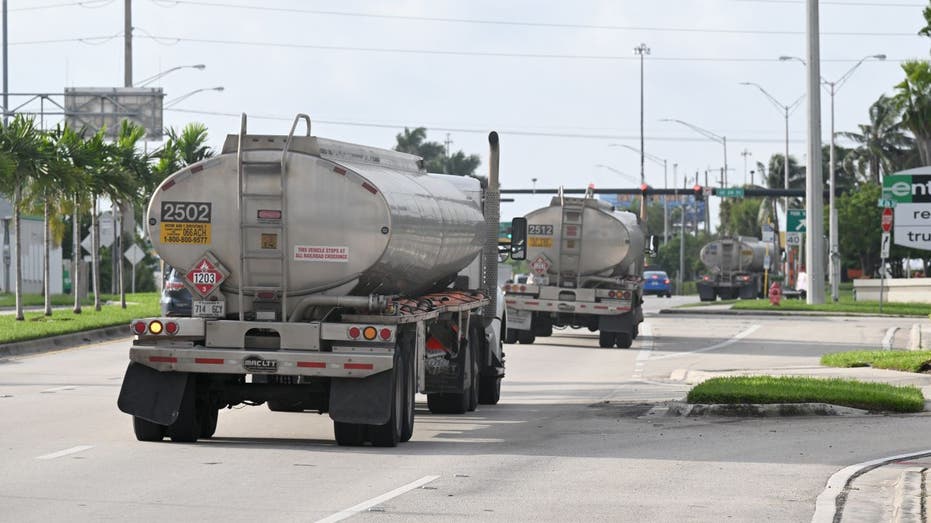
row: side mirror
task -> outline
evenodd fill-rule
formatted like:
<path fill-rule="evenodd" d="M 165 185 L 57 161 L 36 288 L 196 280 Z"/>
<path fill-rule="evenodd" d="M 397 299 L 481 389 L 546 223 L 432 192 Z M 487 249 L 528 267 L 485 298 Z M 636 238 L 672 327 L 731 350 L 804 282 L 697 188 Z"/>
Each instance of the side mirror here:
<path fill-rule="evenodd" d="M 506 262 L 509 256 L 510 252 L 510 243 L 499 243 L 498 248 L 498 262 L 502 263 Z"/>
<path fill-rule="evenodd" d="M 647 252 L 651 256 L 657 254 L 656 238 L 654 235 L 650 235 L 648 239 Z"/>
<path fill-rule="evenodd" d="M 527 255 L 527 219 L 522 217 L 517 217 L 512 219 L 511 234 L 511 239 L 510 254 L 512 259 L 518 261 L 525 260 Z"/>

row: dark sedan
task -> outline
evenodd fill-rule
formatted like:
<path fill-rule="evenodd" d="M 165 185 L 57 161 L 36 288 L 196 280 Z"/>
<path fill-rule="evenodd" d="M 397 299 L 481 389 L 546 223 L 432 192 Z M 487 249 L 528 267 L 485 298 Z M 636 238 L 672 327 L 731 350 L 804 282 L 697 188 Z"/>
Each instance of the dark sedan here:
<path fill-rule="evenodd" d="M 192 296 L 189 290 L 185 286 L 183 282 L 182 277 L 176 270 L 171 269 L 164 283 L 160 301 L 162 315 L 167 316 L 191 316 L 192 312 Z"/>

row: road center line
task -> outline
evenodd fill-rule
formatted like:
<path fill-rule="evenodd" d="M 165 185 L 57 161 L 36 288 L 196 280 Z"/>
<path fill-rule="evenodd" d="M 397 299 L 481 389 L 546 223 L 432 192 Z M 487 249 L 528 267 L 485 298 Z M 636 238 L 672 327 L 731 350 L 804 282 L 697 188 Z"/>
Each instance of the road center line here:
<path fill-rule="evenodd" d="M 737 342 L 750 335 L 762 326 L 759 324 L 754 324 L 730 339 L 714 345 L 707 347 L 684 352 L 680 352 L 658 356 L 652 356 L 646 355 L 652 360 L 658 360 L 679 357 L 716 350 L 728 346 Z"/>
<path fill-rule="evenodd" d="M 59 387 L 58 387 L 42 390 L 41 393 L 52 393 L 60 391 L 74 390 L 77 387 L 71 386 L 61 386 Z"/>
<path fill-rule="evenodd" d="M 346 519 L 372 507 L 403 494 L 409 491 L 431 482 L 439 478 L 441 476 L 426 476 L 413 482 L 407 484 L 391 491 L 358 504 L 354 506 L 317 521 L 316 523 L 332 523 Z"/>
<path fill-rule="evenodd" d="M 895 334 L 899 327 L 895 326 L 889 328 L 886 332 L 885 336 L 882 340 L 882 350 L 887 351 L 892 349 L 892 344 Z"/>
<path fill-rule="evenodd" d="M 49 460 L 80 452 L 94 448 L 92 445 L 82 445 L 73 447 L 56 452 L 36 457 L 36 459 L 43 460 Z"/>

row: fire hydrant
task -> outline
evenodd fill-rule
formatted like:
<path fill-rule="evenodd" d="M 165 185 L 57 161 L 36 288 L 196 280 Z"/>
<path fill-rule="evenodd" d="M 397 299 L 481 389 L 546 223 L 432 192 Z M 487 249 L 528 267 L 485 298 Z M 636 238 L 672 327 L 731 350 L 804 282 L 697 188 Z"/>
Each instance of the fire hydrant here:
<path fill-rule="evenodd" d="M 781 289 L 778 282 L 773 282 L 769 290 L 768 294 L 771 305 L 775 306 L 779 306 L 780 304 L 782 294 Z"/>

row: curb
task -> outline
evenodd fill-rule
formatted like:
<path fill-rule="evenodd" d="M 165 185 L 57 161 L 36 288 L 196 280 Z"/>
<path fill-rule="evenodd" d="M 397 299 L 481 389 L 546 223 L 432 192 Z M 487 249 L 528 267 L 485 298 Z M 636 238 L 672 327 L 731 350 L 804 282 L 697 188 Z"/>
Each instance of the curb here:
<path fill-rule="evenodd" d="M 893 514 L 892 521 L 896 523 L 914 523 L 922 522 L 922 486 L 924 482 L 924 468 L 913 467 L 904 470 L 896 483 L 893 504 Z"/>
<path fill-rule="evenodd" d="M 815 316 L 838 317 L 891 317 L 912 318 L 921 317 L 914 315 L 899 315 L 871 313 L 837 312 L 813 311 L 781 310 L 746 310 L 724 309 L 712 309 L 701 307 L 687 307 L 685 308 L 662 309 L 657 312 L 660 314 L 703 315 L 759 316 Z"/>
<path fill-rule="evenodd" d="M 132 336 L 127 325 L 119 325 L 74 333 L 0 345 L 0 358 L 36 354 L 61 350 L 72 347 L 106 340 Z"/>
<path fill-rule="evenodd" d="M 685 417 L 708 416 L 735 417 L 777 417 L 800 416 L 860 416 L 870 414 L 865 410 L 822 403 L 776 404 L 691 404 L 680 402 L 672 402 L 662 406 L 654 407 L 645 415 L 650 416 L 678 416 Z"/>
<path fill-rule="evenodd" d="M 916 351 L 921 349 L 922 341 L 922 335 L 921 328 L 920 324 L 917 323 L 912 325 L 910 333 L 908 346 L 908 350 L 912 351 Z"/>

